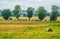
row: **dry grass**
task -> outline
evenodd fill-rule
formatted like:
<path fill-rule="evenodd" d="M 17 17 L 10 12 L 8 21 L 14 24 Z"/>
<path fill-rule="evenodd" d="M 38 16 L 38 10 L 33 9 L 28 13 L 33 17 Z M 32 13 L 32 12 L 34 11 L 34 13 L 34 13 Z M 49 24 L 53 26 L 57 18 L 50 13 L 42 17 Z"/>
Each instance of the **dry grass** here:
<path fill-rule="evenodd" d="M 28 21 L 28 17 L 19 17 L 19 20 L 22 21 Z M 38 21 L 40 19 L 37 17 L 33 17 L 29 20 L 34 21 Z M 49 21 L 50 19 L 50 17 L 44 17 L 46 18 L 42 21 L 46 20 Z M 16 17 L 9 17 L 12 18 L 13 20 L 17 20 Z M 3 17 L 0 17 L 0 20 L 4 20 Z M 60 17 L 58 17 L 57 20 L 60 21 Z"/>
<path fill-rule="evenodd" d="M 33 17 L 29 20 L 34 21 L 40 20 L 39 19 L 38 17 Z M 21 17 L 18 19 L 23 20 L 25 20 L 23 19 L 28 20 L 28 17 Z M 49 21 L 50 19 L 50 17 L 44 17 L 46 18 L 42 21 L 46 20 Z M 60 17 L 57 17 L 57 20 L 60 21 Z"/>
<path fill-rule="evenodd" d="M 41 26 L 37 27 L 39 26 L 33 27 L 28 26 L 30 27 L 22 27 L 21 29 L 20 25 L 18 28 L 18 25 L 13 25 L 13 27 L 10 23 L 10 25 L 5 25 L 7 27 L 3 27 L 4 25 L 2 27 L 0 25 L 0 39 L 60 39 L 60 29 L 59 31 L 60 27 L 56 26 L 50 26 L 52 25 L 48 26 L 50 25 L 46 26 L 48 25 L 42 26 Z M 53 29 L 53 32 L 46 32 L 46 30 L 48 27 Z M 48 24 L 49 24 L 49 23 L 48 22 Z"/>
<path fill-rule="evenodd" d="M 36 20 L 40 20 L 36 17 L 32 17 L 31 20 L 32 21 L 23 21 L 25 19 L 27 18 L 21 18 L 23 19 L 21 22 L 20 20 L 16 21 L 18 20 L 0 20 L 0 39 L 60 39 L 60 23 L 57 23 L 55 24 L 51 22 L 46 21 L 48 22 L 44 21 L 34 21 Z M 46 29 L 49 28 L 53 29 L 53 32 L 46 32 Z M 49 20 L 49 17 L 47 17 L 43 20 Z M 59 22 L 60 18 L 59 16 L 57 20 L 58 20 Z M 53 25 L 52 26 L 52 24 L 53 24 Z"/>
<path fill-rule="evenodd" d="M 0 39 L 60 39 L 60 27 L 59 26 L 60 24 L 55 24 L 50 22 L 42 21 L 19 21 L 7 20 L 3 20 L 5 21 L 0 21 Z M 53 32 L 46 32 L 47 27 L 48 28 L 52 28 L 53 30 Z M 53 24 L 55 25 L 52 25 Z"/>
<path fill-rule="evenodd" d="M 36 21 L 37 22 L 33 21 L 11 21 L 7 20 L 9 21 L 0 21 L 0 29 L 5 29 L 3 30 L 7 29 L 5 30 L 15 29 L 19 29 L 29 27 L 34 27 L 47 26 L 51 24 L 52 23 L 48 23 L 48 25 L 46 21 L 45 23 Z"/>

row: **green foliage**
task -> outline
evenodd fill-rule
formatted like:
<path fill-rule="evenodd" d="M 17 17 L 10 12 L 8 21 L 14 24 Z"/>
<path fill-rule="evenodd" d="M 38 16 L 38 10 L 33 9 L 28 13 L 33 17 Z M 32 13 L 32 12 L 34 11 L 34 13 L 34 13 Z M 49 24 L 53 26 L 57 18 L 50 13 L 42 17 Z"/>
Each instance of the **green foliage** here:
<path fill-rule="evenodd" d="M 24 14 L 22 15 L 25 17 L 28 15 Z"/>
<path fill-rule="evenodd" d="M 5 9 L 3 10 L 2 11 L 2 15 L 5 20 L 9 20 L 8 19 L 11 15 L 11 11 L 9 9 Z"/>
<path fill-rule="evenodd" d="M 17 5 L 15 6 L 15 10 L 13 10 L 14 15 L 17 19 L 17 21 L 20 15 L 19 13 L 21 8 L 19 7 L 21 6 Z"/>
<path fill-rule="evenodd" d="M 13 12 L 15 17 L 18 19 L 20 15 L 19 12 L 20 11 L 14 10 Z"/>
<path fill-rule="evenodd" d="M 38 13 L 38 17 L 41 21 L 42 20 L 45 18 L 46 14 L 46 9 L 45 11 L 44 7 L 39 7 L 37 11 Z"/>
<path fill-rule="evenodd" d="M 58 11 L 59 10 L 59 6 L 55 5 L 53 5 L 52 8 L 53 11 Z"/>
<path fill-rule="evenodd" d="M 59 8 L 58 6 L 54 5 L 52 6 L 52 10 L 50 18 L 51 21 L 56 20 L 57 20 L 57 16 Z"/>
<path fill-rule="evenodd" d="M 57 20 L 57 14 L 58 12 L 56 11 L 52 11 L 50 18 L 51 21 L 56 20 Z"/>
<path fill-rule="evenodd" d="M 15 8 L 15 10 L 19 11 L 21 9 L 20 6 L 21 5 L 16 5 Z"/>
<path fill-rule="evenodd" d="M 27 11 L 27 15 L 29 18 L 30 21 L 30 17 L 31 18 L 33 14 L 34 8 L 30 7 L 25 11 Z"/>

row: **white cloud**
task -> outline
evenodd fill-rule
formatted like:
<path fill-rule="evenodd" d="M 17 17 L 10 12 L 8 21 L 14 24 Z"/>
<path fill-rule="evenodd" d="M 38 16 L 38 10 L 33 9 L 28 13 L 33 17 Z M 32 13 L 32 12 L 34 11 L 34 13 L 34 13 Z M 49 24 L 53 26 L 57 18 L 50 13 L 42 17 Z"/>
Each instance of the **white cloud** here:
<path fill-rule="evenodd" d="M 36 10 L 39 6 L 44 6 L 46 10 L 47 9 L 49 12 L 51 9 L 51 8 L 52 5 L 56 5 L 60 6 L 60 0 L 0 0 L 0 9 L 11 8 L 9 9 L 14 9 L 14 6 L 18 4 L 21 5 L 22 9 L 26 9 L 31 6 L 32 8 L 33 6 Z"/>

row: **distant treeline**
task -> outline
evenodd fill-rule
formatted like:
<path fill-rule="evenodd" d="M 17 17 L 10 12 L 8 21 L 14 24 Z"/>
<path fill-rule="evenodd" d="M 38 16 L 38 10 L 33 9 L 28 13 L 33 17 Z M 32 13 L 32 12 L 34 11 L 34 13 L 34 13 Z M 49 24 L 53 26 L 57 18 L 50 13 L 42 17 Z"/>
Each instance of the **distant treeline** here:
<path fill-rule="evenodd" d="M 21 16 L 26 17 L 27 16 L 27 12 L 25 10 L 21 10 L 20 15 Z M 33 16 L 38 16 L 37 12 L 35 11 L 34 10 Z M 51 14 L 51 12 L 47 12 L 46 15 L 46 16 L 50 16 Z M 14 16 L 13 11 L 11 11 L 11 16 Z M 2 11 L 0 9 L 0 16 L 2 16 L 2 12 L 1 14 Z M 60 16 L 60 12 L 59 13 L 58 11 L 57 16 Z"/>
<path fill-rule="evenodd" d="M 21 6 L 19 5 L 17 5 L 13 8 L 15 9 L 11 11 L 10 9 L 6 9 L 0 10 L 0 16 L 4 16 L 2 17 L 6 20 L 9 20 L 7 19 L 11 16 L 15 16 L 17 19 L 17 21 L 20 16 L 28 17 L 30 22 L 30 18 L 34 16 L 38 16 L 39 19 L 42 20 L 47 16 L 51 16 L 50 17 L 51 22 L 52 20 L 56 20 L 58 16 L 60 16 L 59 8 L 60 8 L 59 6 L 55 5 L 52 6 L 51 11 L 52 12 L 48 12 L 43 6 L 38 7 L 38 9 L 36 10 L 32 7 L 28 7 L 27 10 L 21 10 Z"/>

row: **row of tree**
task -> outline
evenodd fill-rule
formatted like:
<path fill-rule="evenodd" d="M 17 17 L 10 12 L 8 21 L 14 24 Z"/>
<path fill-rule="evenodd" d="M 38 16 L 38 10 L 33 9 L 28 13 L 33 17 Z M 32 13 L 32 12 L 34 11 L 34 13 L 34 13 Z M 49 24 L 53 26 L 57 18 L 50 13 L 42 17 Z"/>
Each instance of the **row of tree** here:
<path fill-rule="evenodd" d="M 43 20 L 46 16 L 47 10 L 43 7 L 41 6 L 36 10 L 38 14 L 38 18 L 41 20 Z M 51 22 L 53 20 L 55 20 L 57 19 L 57 15 L 59 8 L 59 7 L 55 5 L 53 5 L 51 9 L 52 9 L 50 17 Z M 11 12 L 10 9 L 3 9 L 5 10 L 1 10 L 3 11 L 1 12 L 4 19 L 7 20 L 9 20 L 7 19 L 11 16 Z M 21 10 L 21 9 L 20 5 L 16 5 L 13 11 L 14 16 L 17 18 L 17 21 L 20 15 L 19 13 Z M 28 9 L 27 7 L 26 13 L 27 11 L 27 16 L 29 19 L 29 21 L 32 16 L 34 11 L 34 8 L 30 7 Z"/>

